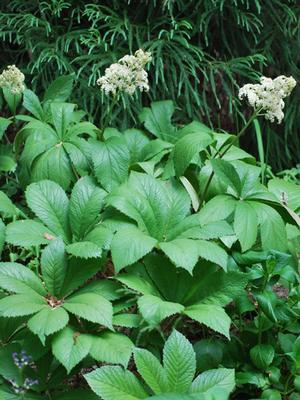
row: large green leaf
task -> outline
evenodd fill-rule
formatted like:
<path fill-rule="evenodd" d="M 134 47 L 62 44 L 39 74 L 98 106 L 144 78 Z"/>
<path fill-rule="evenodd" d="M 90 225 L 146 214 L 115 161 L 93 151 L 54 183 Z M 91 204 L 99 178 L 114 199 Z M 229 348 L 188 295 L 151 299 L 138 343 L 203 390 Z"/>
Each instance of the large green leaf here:
<path fill-rule="evenodd" d="M 136 348 L 134 352 L 134 358 L 137 369 L 139 373 L 147 384 L 155 394 L 158 394 L 168 392 L 169 386 L 166 374 L 164 369 L 158 359 L 150 352 L 148 350 Z"/>
<path fill-rule="evenodd" d="M 236 201 L 233 197 L 225 195 L 217 195 L 207 202 L 204 207 L 200 210 L 199 214 L 199 222 L 201 225 L 205 225 L 209 223 L 226 219 L 235 211 Z"/>
<path fill-rule="evenodd" d="M 27 267 L 17 263 L 11 262 L 4 262 L 0 264 L 0 287 L 5 290 L 19 294 L 24 294 L 32 292 L 37 293 L 41 295 L 45 295 L 46 293 L 41 281 L 36 275 L 36 274 Z"/>
<path fill-rule="evenodd" d="M 45 307 L 31 318 L 28 322 L 28 328 L 34 333 L 39 336 L 42 343 L 45 344 L 45 337 L 54 333 L 64 328 L 67 324 L 69 320 L 68 313 L 61 307 L 52 308 L 50 307 Z"/>
<path fill-rule="evenodd" d="M 153 285 L 149 281 L 138 275 L 133 273 L 128 273 L 124 274 L 118 275 L 116 279 L 124 284 L 130 288 L 138 292 L 143 294 L 159 296 L 159 293 Z"/>
<path fill-rule="evenodd" d="M 44 298 L 36 294 L 31 293 L 29 294 L 22 294 L 10 295 L 0 300 L 0 316 L 7 317 L 14 317 L 30 315 L 35 313 L 46 307 L 47 304 Z"/>
<path fill-rule="evenodd" d="M 70 312 L 82 318 L 95 323 L 100 324 L 112 329 L 112 318 L 113 312 L 111 303 L 103 297 L 97 294 L 93 293 L 86 293 L 82 294 L 75 295 L 69 298 L 64 302 L 63 307 Z"/>
<path fill-rule="evenodd" d="M 145 146 L 145 145 L 149 143 L 149 139 L 143 131 L 136 129 L 127 129 L 124 133 L 124 138 L 126 142 L 128 148 L 130 152 L 131 164 L 133 164 L 139 161 L 143 161 L 142 153 Z"/>
<path fill-rule="evenodd" d="M 219 159 L 215 159 L 211 160 L 211 162 L 213 169 L 217 176 L 221 181 L 223 183 L 228 187 L 228 186 L 232 188 L 238 196 L 241 192 L 241 189 L 242 185 L 238 174 L 235 169 L 231 163 L 220 158 Z"/>
<path fill-rule="evenodd" d="M 87 241 L 91 242 L 95 244 L 99 247 L 103 249 L 108 250 L 110 249 L 111 242 L 113 238 L 113 230 L 107 227 L 102 224 L 98 224 L 93 230 L 88 233 L 84 239 L 86 241 Z"/>
<path fill-rule="evenodd" d="M 203 268 L 196 271 L 193 278 L 193 285 L 189 286 L 182 302 L 187 305 L 192 305 L 196 303 L 203 303 L 224 306 L 237 297 L 244 293 L 244 288 L 248 282 L 248 275 L 234 271 L 227 272 L 221 271 L 215 271 Z"/>
<path fill-rule="evenodd" d="M 217 389 L 222 389 L 227 396 L 232 392 L 235 386 L 235 379 L 234 370 L 232 369 L 219 368 L 214 370 L 205 371 L 195 379 L 193 383 L 191 388 L 190 393 L 203 393 L 212 394 Z"/>
<path fill-rule="evenodd" d="M 185 171 L 189 164 L 195 156 L 213 142 L 212 136 L 207 133 L 199 131 L 201 132 L 194 132 L 186 135 L 176 142 L 174 149 L 173 160 L 176 173 L 177 177 L 183 175 Z"/>
<path fill-rule="evenodd" d="M 62 141 L 54 145 L 54 146 L 50 144 L 50 147 L 40 154 L 40 156 L 35 159 L 32 167 L 30 181 L 39 181 L 47 179 L 52 181 L 58 184 L 65 190 L 69 188 L 71 181 L 75 180 L 74 170 L 70 161 L 70 158 L 65 149 L 65 145 Z"/>
<path fill-rule="evenodd" d="M 131 340 L 126 336 L 120 333 L 116 333 L 107 331 L 91 337 L 92 339 L 91 345 L 90 354 L 96 361 L 98 361 L 115 364 L 120 364 L 126 367 L 130 359 L 132 352 L 134 346 Z"/>
<path fill-rule="evenodd" d="M 53 232 L 49 229 L 39 222 L 31 220 L 20 220 L 11 223 L 7 225 L 6 232 L 6 241 L 11 244 L 18 246 L 21 246 L 26 248 L 43 244 L 48 244 L 50 240 L 54 239 Z"/>
<path fill-rule="evenodd" d="M 198 260 L 199 255 L 198 250 L 197 242 L 193 240 L 187 239 L 176 239 L 169 242 L 161 242 L 159 245 L 161 249 L 168 257 L 177 267 L 181 267 L 192 273 L 194 267 Z"/>
<path fill-rule="evenodd" d="M 95 258 L 101 257 L 102 253 L 102 249 L 99 246 L 92 242 L 87 241 L 83 241 L 81 242 L 77 242 L 67 245 L 66 248 L 67 253 L 72 255 L 76 257 L 80 257 L 84 259 Z"/>
<path fill-rule="evenodd" d="M 41 258 L 41 267 L 43 278 L 47 288 L 50 293 L 55 296 L 59 296 L 64 283 L 67 271 L 67 257 L 65 252 L 65 248 L 64 244 L 60 238 L 55 240 L 51 241 L 49 245 L 44 249 Z"/>
<path fill-rule="evenodd" d="M 63 189 L 56 183 L 48 180 L 44 180 L 37 183 L 34 183 L 28 186 L 26 192 L 26 199 L 29 206 L 32 210 L 46 226 L 58 236 L 60 236 L 67 243 L 70 239 L 70 230 L 68 217 L 69 201 Z"/>
<path fill-rule="evenodd" d="M 69 75 L 61 76 L 56 79 L 50 84 L 45 92 L 44 97 L 44 101 L 59 101 L 59 102 L 67 100 L 71 93 L 72 89 L 73 83 L 75 76 L 71 74 L 72 75 Z"/>
<path fill-rule="evenodd" d="M 75 240 L 82 239 L 93 227 L 97 220 L 101 209 L 106 192 L 99 188 L 91 177 L 85 176 L 87 177 L 82 178 L 75 184 L 71 194 L 69 212 L 70 223 L 72 231 L 75 237 Z"/>
<path fill-rule="evenodd" d="M 229 332 L 231 321 L 229 317 L 226 313 L 223 308 L 217 305 L 209 304 L 196 304 L 185 309 L 184 313 L 191 318 L 207 326 L 211 329 L 224 335 L 229 339 L 230 337 Z"/>
<path fill-rule="evenodd" d="M 174 105 L 172 101 L 167 100 L 165 101 L 157 101 L 151 103 L 151 108 L 143 108 L 143 109 L 139 116 L 139 120 L 144 123 L 147 130 L 157 137 L 168 142 L 174 142 L 176 139 L 176 132 L 175 128 L 171 123 L 171 118 L 174 111 Z"/>
<path fill-rule="evenodd" d="M 0 191 L 0 213 L 2 213 L 6 216 L 12 217 L 18 215 L 19 211 L 17 208 L 9 198 L 4 192 Z"/>
<path fill-rule="evenodd" d="M 51 114 L 52 118 L 52 122 L 56 130 L 57 135 L 58 139 L 63 139 L 65 135 L 70 124 L 74 117 L 74 112 L 75 104 L 67 103 L 55 102 L 51 102 L 50 105 Z"/>
<path fill-rule="evenodd" d="M 128 175 L 130 160 L 130 154 L 124 139 L 115 137 L 111 137 L 104 142 L 92 142 L 92 158 L 94 167 L 95 175 L 100 184 L 108 191 L 110 191 L 125 181 Z"/>
<path fill-rule="evenodd" d="M 0 117 L 0 140 L 2 139 L 5 132 L 7 128 L 13 121 L 7 118 Z"/>
<path fill-rule="evenodd" d="M 284 200 L 289 208 L 299 213 L 300 209 L 300 189 L 299 185 L 277 178 L 273 178 L 268 183 L 268 190 L 274 193 L 278 200 L 281 202 Z"/>
<path fill-rule="evenodd" d="M 184 188 L 178 183 L 172 181 L 167 183 L 145 174 L 133 172 L 130 176 L 128 183 L 124 184 L 113 191 L 107 198 L 108 203 L 123 213 L 137 222 L 139 229 L 160 241 L 167 240 L 168 234 L 190 213 L 190 199 Z"/>
<path fill-rule="evenodd" d="M 269 344 L 258 344 L 250 349 L 250 356 L 251 360 L 256 367 L 264 372 L 266 371 L 266 370 L 271 364 L 274 358 L 275 352 L 273 346 Z"/>
<path fill-rule="evenodd" d="M 117 366 L 104 366 L 84 376 L 93 391 L 104 400 L 133 400 L 146 399 L 148 395 L 134 374 Z"/>
<path fill-rule="evenodd" d="M 237 237 L 240 242 L 241 246 L 243 252 L 248 250 L 252 247 L 256 240 L 257 236 L 258 224 L 257 217 L 256 213 L 251 204 L 252 202 L 242 201 L 237 202 L 234 219 L 234 230 Z"/>
<path fill-rule="evenodd" d="M 227 266 L 228 256 L 225 250 L 224 250 L 219 246 L 216 243 L 204 241 L 205 240 L 200 240 L 196 242 L 198 250 L 198 253 L 199 257 L 212 262 L 222 267 L 225 271 L 227 270 Z"/>
<path fill-rule="evenodd" d="M 111 245 L 112 258 L 116 271 L 119 272 L 123 268 L 134 263 L 147 254 L 151 251 L 156 244 L 157 240 L 147 235 L 134 226 L 129 226 L 120 229 L 114 236 Z"/>
<path fill-rule="evenodd" d="M 196 372 L 196 362 L 195 353 L 191 344 L 182 334 L 175 330 L 168 339 L 164 346 L 163 355 L 163 363 L 167 378 L 170 392 L 183 393 L 187 393 Z"/>
<path fill-rule="evenodd" d="M 139 309 L 143 317 L 149 324 L 153 325 L 157 325 L 166 318 L 175 314 L 180 313 L 185 309 L 181 304 L 177 303 L 170 302 L 163 300 L 156 296 L 150 295 L 144 295 L 138 299 L 138 303 Z"/>
<path fill-rule="evenodd" d="M 66 369 L 68 373 L 81 361 L 87 356 L 90 350 L 92 340 L 90 335 L 81 334 L 75 331 L 69 327 L 65 327 L 64 329 L 55 336 L 52 342 L 52 350 L 54 355 L 61 363 Z"/>
<path fill-rule="evenodd" d="M 89 259 L 85 260 L 75 257 L 71 257 L 73 258 L 69 259 L 67 273 L 63 286 L 61 295 L 65 296 L 68 295 L 76 289 L 84 284 L 88 280 L 91 278 L 98 272 L 102 269 L 103 265 L 103 259 Z M 82 267 L 84 262 L 84 268 Z"/>
<path fill-rule="evenodd" d="M 41 104 L 38 98 L 34 92 L 28 89 L 27 88 L 24 92 L 23 97 L 23 104 L 24 108 L 34 115 L 37 119 L 42 120 L 43 120 L 44 116 L 44 112 L 42 108 Z"/>
<path fill-rule="evenodd" d="M 258 221 L 260 225 L 260 233 L 262 246 L 264 250 L 270 250 L 275 249 L 283 252 L 287 250 L 287 236 L 284 222 L 281 217 L 280 214 L 271 207 L 265 204 L 260 203 L 253 201 L 251 203 L 254 208 L 256 213 L 258 217 Z"/>

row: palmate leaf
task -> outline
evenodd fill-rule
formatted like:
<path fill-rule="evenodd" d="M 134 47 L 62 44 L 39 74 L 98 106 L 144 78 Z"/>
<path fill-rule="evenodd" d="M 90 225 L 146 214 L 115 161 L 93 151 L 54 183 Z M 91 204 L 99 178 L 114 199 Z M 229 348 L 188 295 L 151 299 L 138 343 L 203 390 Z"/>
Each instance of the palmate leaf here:
<path fill-rule="evenodd" d="M 33 293 L 28 294 L 17 294 L 8 296 L 0 300 L 0 316 L 7 317 L 16 317 L 30 315 L 35 313 L 41 310 L 48 305 L 43 297 Z"/>
<path fill-rule="evenodd" d="M 148 350 L 135 348 L 134 353 L 134 359 L 137 369 L 139 373 L 147 384 L 155 394 L 158 394 L 168 392 L 169 388 L 169 385 L 166 373 L 164 369 L 158 359 L 150 352 Z"/>
<path fill-rule="evenodd" d="M 82 318 L 95 323 L 103 325 L 113 330 L 112 323 L 112 318 L 113 312 L 111 303 L 103 297 L 97 294 L 93 293 L 84 293 L 80 294 L 74 295 L 66 300 L 63 305 L 64 308 L 70 312 Z"/>
<path fill-rule="evenodd" d="M 61 76 L 54 80 L 48 87 L 44 94 L 44 99 L 43 97 L 44 102 L 47 101 L 59 101 L 61 102 L 67 100 L 71 93 L 74 80 L 75 76 L 71 74 L 69 75 Z"/>
<path fill-rule="evenodd" d="M 66 369 L 68 373 L 81 361 L 87 356 L 90 350 L 91 346 L 92 340 L 90 335 L 81 334 L 69 327 L 65 327 L 62 331 L 56 334 L 52 342 L 52 351 L 54 355 L 61 363 Z"/>
<path fill-rule="evenodd" d="M 258 226 L 258 222 L 256 213 L 250 202 L 244 201 L 237 202 L 234 219 L 234 230 L 236 235 L 240 242 L 241 246 L 243 252 L 248 250 L 252 247 L 256 240 L 257 236 Z"/>
<path fill-rule="evenodd" d="M 187 134 L 176 142 L 174 149 L 173 157 L 175 170 L 177 176 L 183 175 L 189 164 L 192 161 L 193 157 L 208 147 L 214 140 L 212 136 L 204 132 L 199 131 Z"/>
<path fill-rule="evenodd" d="M 98 272 L 103 268 L 104 259 L 90 259 L 84 260 L 84 267 L 82 269 L 83 259 L 75 257 L 71 257 L 68 261 L 68 267 L 67 272 L 62 289 L 61 294 L 62 296 L 66 296 L 73 292 L 73 291 L 81 286 L 88 280 L 91 278 Z"/>
<path fill-rule="evenodd" d="M 207 326 L 215 331 L 220 333 L 230 339 L 229 331 L 231 320 L 222 307 L 217 305 L 209 304 L 197 304 L 192 306 L 185 309 L 184 313 L 192 319 L 197 321 Z"/>
<path fill-rule="evenodd" d="M 37 119 L 42 121 L 44 118 L 44 111 L 38 98 L 35 93 L 28 89 L 25 89 L 24 93 L 23 94 L 23 104 L 24 108 L 34 115 Z"/>
<path fill-rule="evenodd" d="M 76 257 L 79 257 L 83 259 L 96 258 L 101 257 L 102 253 L 102 249 L 99 246 L 92 242 L 86 241 L 80 241 L 82 242 L 73 243 L 66 246 L 66 249 L 67 253 L 72 255 Z"/>
<path fill-rule="evenodd" d="M 104 400 L 133 400 L 146 399 L 148 395 L 134 374 L 117 366 L 105 366 L 85 375 L 85 378 L 94 392 Z"/>
<path fill-rule="evenodd" d="M 36 274 L 27 267 L 17 263 L 11 262 L 4 262 L 0 264 L 0 287 L 5 290 L 19 294 L 30 294 L 30 293 L 42 295 L 42 296 L 46 294 L 46 292 L 40 279 L 36 275 Z"/>
<path fill-rule="evenodd" d="M 181 393 L 187 393 L 196 372 L 196 360 L 195 353 L 191 344 L 183 335 L 175 330 L 168 339 L 163 350 L 163 363 L 166 374 L 170 392 Z"/>
<path fill-rule="evenodd" d="M 92 157 L 95 175 L 100 184 L 109 192 L 114 188 L 120 185 L 127 178 L 130 164 L 130 154 L 124 138 L 112 137 L 103 142 L 92 142 Z"/>
<path fill-rule="evenodd" d="M 264 250 L 270 250 L 275 249 L 282 252 L 286 251 L 287 247 L 287 236 L 286 232 L 285 225 L 279 213 L 269 206 L 265 204 L 255 201 L 251 201 L 251 204 L 257 214 L 260 227 L 260 233 L 262 246 Z"/>
<path fill-rule="evenodd" d="M 120 229 L 114 236 L 111 245 L 112 258 L 116 271 L 119 272 L 123 268 L 134 263 L 147 254 L 151 251 L 156 244 L 157 240 L 147 235 L 134 226 L 129 226 Z"/>
<path fill-rule="evenodd" d="M 129 181 L 112 192 L 107 199 L 108 203 L 123 213 L 137 222 L 139 228 L 158 240 L 164 239 L 168 232 L 189 214 L 190 210 L 190 200 L 188 195 L 184 189 L 180 184 L 173 182 L 166 183 L 145 174 L 133 172 L 130 176 Z"/>
<path fill-rule="evenodd" d="M 73 233 L 76 239 L 83 239 L 95 224 L 100 213 L 106 192 L 99 188 L 91 177 L 85 176 L 87 177 L 82 178 L 75 184 L 71 194 L 69 210 L 70 225 Z"/>
<path fill-rule="evenodd" d="M 115 364 L 120 364 L 126 367 L 130 359 L 134 346 L 131 340 L 126 336 L 120 333 L 105 331 L 96 336 L 96 335 L 91 336 L 91 342 L 90 355 L 97 361 L 105 362 Z"/>
<path fill-rule="evenodd" d="M 138 299 L 138 306 L 141 313 L 144 319 L 151 325 L 157 325 L 166 318 L 175 314 L 180 313 L 184 310 L 184 306 L 178 303 L 176 303 L 165 301 L 160 298 L 156 296 L 150 295 L 144 295 Z"/>
<path fill-rule="evenodd" d="M 6 232 L 6 241 L 11 244 L 28 248 L 32 246 L 37 246 L 43 244 L 48 244 L 52 238 L 56 238 L 55 237 L 54 233 L 48 228 L 39 222 L 32 220 L 20 220 L 11 223 L 7 225 Z"/>
<path fill-rule="evenodd" d="M 157 101 L 151 103 L 151 108 L 143 108 L 143 109 L 139 116 L 139 120 L 144 123 L 147 130 L 160 139 L 173 143 L 176 139 L 176 132 L 175 128 L 171 123 L 171 118 L 173 114 L 174 110 L 174 102 L 167 100 L 165 101 Z"/>
<path fill-rule="evenodd" d="M 225 183 L 227 187 L 231 187 L 236 193 L 238 195 L 241 193 L 242 185 L 240 178 L 236 170 L 231 163 L 219 158 L 220 159 L 215 159 L 211 160 L 211 163 L 214 171 L 220 180 Z"/>
<path fill-rule="evenodd" d="M 181 267 L 187 270 L 191 273 L 198 260 L 199 255 L 198 252 L 197 242 L 193 240 L 187 239 L 179 239 L 181 238 L 168 242 L 161 242 L 159 245 L 162 250 L 170 259 L 176 266 Z"/>
<path fill-rule="evenodd" d="M 124 137 L 125 141 L 130 153 L 130 163 L 133 164 L 139 161 L 143 161 L 143 158 L 142 153 L 145 146 L 147 144 L 150 142 L 148 137 L 147 137 L 143 131 L 136 129 L 127 129 L 124 133 Z"/>
<path fill-rule="evenodd" d="M 205 371 L 195 379 L 192 385 L 190 392 L 192 394 L 204 393 L 213 395 L 216 390 L 220 389 L 228 396 L 233 390 L 235 386 L 235 379 L 234 370 L 232 369 L 219 368 L 214 370 Z"/>
<path fill-rule="evenodd" d="M 29 182 L 35 182 L 47 179 L 52 181 L 60 185 L 64 190 L 68 189 L 72 181 L 76 180 L 75 179 L 74 171 L 70 162 L 70 158 L 65 148 L 65 145 L 61 142 L 51 146 L 46 147 L 50 147 L 42 153 L 42 149 L 40 149 L 41 154 L 35 159 L 30 170 Z"/>
<path fill-rule="evenodd" d="M 64 283 L 67 271 L 67 257 L 64 244 L 60 238 L 55 240 L 51 241 L 49 245 L 43 250 L 41 258 L 41 267 L 43 279 L 50 294 L 55 296 L 59 296 Z"/>
<path fill-rule="evenodd" d="M 68 324 L 69 319 L 68 313 L 61 307 L 52 308 L 48 306 L 44 308 L 32 317 L 30 319 L 28 322 L 28 327 L 34 334 L 38 335 L 42 343 L 45 344 L 45 340 L 46 336 L 50 335 L 64 328 Z"/>
<path fill-rule="evenodd" d="M 70 239 L 70 229 L 68 217 L 69 205 L 69 201 L 63 189 L 56 183 L 48 180 L 44 180 L 37 183 L 34 183 L 28 186 L 26 192 L 26 199 L 29 206 L 32 210 L 47 227 L 56 235 L 62 238 L 67 244 Z"/>
<path fill-rule="evenodd" d="M 52 122 L 55 128 L 58 139 L 63 139 L 70 124 L 73 120 L 74 116 L 74 111 L 75 105 L 71 103 L 51 102 L 50 104 L 50 108 L 52 120 Z"/>
<path fill-rule="evenodd" d="M 18 215 L 19 211 L 17 208 L 9 198 L 4 192 L 0 191 L 0 213 L 10 217 Z"/>

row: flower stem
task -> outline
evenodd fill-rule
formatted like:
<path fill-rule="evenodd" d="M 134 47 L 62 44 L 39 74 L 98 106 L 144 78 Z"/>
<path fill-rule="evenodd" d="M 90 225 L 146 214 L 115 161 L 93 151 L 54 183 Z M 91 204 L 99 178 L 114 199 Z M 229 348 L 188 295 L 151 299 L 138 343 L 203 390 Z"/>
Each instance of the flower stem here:
<path fill-rule="evenodd" d="M 102 137 L 106 128 L 108 127 L 110 119 L 112 115 L 114 107 L 115 106 L 119 96 L 115 95 L 109 105 L 106 115 L 104 119 L 103 125 L 101 129 L 101 131 Z"/>

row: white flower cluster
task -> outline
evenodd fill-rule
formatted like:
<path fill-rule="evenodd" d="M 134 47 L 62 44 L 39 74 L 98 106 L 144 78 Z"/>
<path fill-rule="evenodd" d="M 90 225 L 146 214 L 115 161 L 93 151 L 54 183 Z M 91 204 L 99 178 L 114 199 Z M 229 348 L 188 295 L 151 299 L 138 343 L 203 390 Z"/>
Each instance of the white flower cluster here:
<path fill-rule="evenodd" d="M 112 93 L 114 95 L 120 92 L 125 92 L 132 95 L 138 87 L 142 91 L 149 91 L 148 75 L 144 68 L 147 63 L 151 61 L 151 52 L 144 52 L 141 48 L 132 55 L 126 55 L 118 61 L 105 70 L 105 75 L 101 77 L 97 80 L 97 83 L 106 94 Z"/>
<path fill-rule="evenodd" d="M 245 84 L 239 91 L 239 98 L 241 99 L 246 98 L 251 106 L 256 109 L 260 109 L 264 111 L 265 118 L 273 122 L 276 118 L 279 124 L 284 117 L 283 109 L 284 107 L 284 103 L 283 99 L 291 94 L 292 91 L 296 84 L 294 77 L 287 77 L 282 75 L 272 80 L 271 78 L 261 77 L 260 84 Z"/>
<path fill-rule="evenodd" d="M 0 87 L 8 89 L 12 94 L 21 94 L 25 89 L 24 80 L 25 82 L 25 77 L 23 73 L 14 65 L 10 65 L 1 73 L 0 78 Z"/>

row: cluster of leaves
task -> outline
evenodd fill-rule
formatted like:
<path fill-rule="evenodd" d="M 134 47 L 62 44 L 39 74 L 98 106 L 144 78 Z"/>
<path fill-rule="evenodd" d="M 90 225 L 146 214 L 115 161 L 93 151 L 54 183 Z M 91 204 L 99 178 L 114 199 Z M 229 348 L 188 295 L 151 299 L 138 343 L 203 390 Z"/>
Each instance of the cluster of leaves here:
<path fill-rule="evenodd" d="M 31 75 L 35 91 L 48 87 L 53 78 L 65 74 L 75 73 L 77 84 L 73 100 L 98 121 L 107 105 L 107 97 L 102 95 L 96 85 L 96 80 L 113 61 L 142 47 L 152 52 L 153 61 L 149 69 L 152 92 L 144 96 L 144 103 L 160 99 L 172 99 L 181 110 L 181 121 L 196 117 L 209 125 L 238 128 L 243 118 L 237 95 L 237 80 L 256 81 L 260 73 L 273 77 L 284 73 L 299 79 L 299 23 L 300 7 L 297 0 L 219 0 L 187 1 L 181 0 L 106 1 L 51 0 L 31 3 L 20 0 L 5 0 L 1 2 L 0 19 L 0 37 L 3 68 L 9 63 L 17 63 L 27 76 Z M 298 96 L 294 95 L 285 109 L 288 117 L 284 136 L 281 130 L 265 124 L 264 129 L 269 162 L 278 169 L 292 165 L 300 151 L 298 135 L 299 118 Z M 135 119 L 141 107 L 141 98 L 134 102 L 128 97 L 123 97 L 123 107 L 116 109 L 115 122 L 122 129 L 128 126 L 128 122 Z"/>
<path fill-rule="evenodd" d="M 196 120 L 182 127 L 173 123 L 174 105 L 172 101 L 153 102 L 138 115 L 140 126 L 122 131 L 109 127 L 103 131 L 84 119 L 85 114 L 67 101 L 72 91 L 72 77 L 66 76 L 54 80 L 41 99 L 28 88 L 20 98 L 4 92 L 5 112 L 14 114 L 0 120 L 2 136 L 9 139 L 11 125 L 18 131 L 13 142 L 8 144 L 15 169 L 5 171 L 0 196 L 0 248 L 2 255 L 0 266 L 0 356 L 0 397 L 6 400 L 35 399 L 75 400 L 79 399 L 132 400 L 152 398 L 159 400 L 225 400 L 229 398 L 299 399 L 300 340 L 300 284 L 298 265 L 300 238 L 300 188 L 294 183 L 273 177 L 265 186 L 255 159 L 237 146 L 235 136 L 217 132 Z M 5 183 L 12 179 L 14 190 Z"/>

